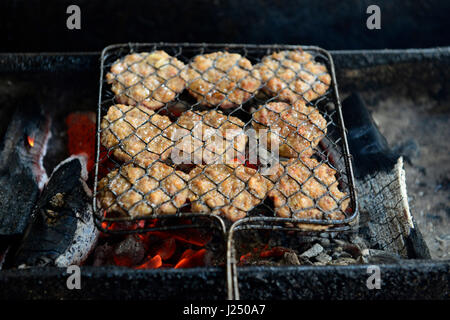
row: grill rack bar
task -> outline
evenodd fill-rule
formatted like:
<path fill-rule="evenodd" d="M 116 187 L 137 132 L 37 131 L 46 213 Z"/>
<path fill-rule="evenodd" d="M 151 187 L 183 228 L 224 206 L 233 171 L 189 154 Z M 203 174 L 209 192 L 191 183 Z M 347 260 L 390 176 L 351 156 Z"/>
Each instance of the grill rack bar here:
<path fill-rule="evenodd" d="M 146 48 L 150 48 L 155 49 L 163 47 L 168 47 L 181 49 L 184 48 L 219 49 L 240 49 L 246 51 L 250 49 L 265 50 L 268 52 L 272 50 L 290 50 L 299 49 L 298 45 L 276 45 L 217 44 L 195 43 L 197 44 L 185 43 L 133 43 L 112 45 L 105 48 L 102 53 L 101 59 L 100 82 L 97 119 L 96 160 L 94 180 L 94 201 L 93 199 L 94 212 L 98 213 L 96 198 L 97 194 L 99 162 L 100 156 L 100 136 L 101 130 L 100 126 L 101 118 L 101 107 L 103 100 L 104 65 L 105 61 L 105 56 L 112 50 L 124 50 L 126 47 L 129 52 Z M 340 136 L 342 139 L 342 150 L 348 182 L 347 184 L 352 211 L 352 215 L 341 221 L 341 223 L 347 223 L 353 220 L 357 216 L 356 193 L 354 187 L 354 182 L 353 171 L 351 165 L 351 156 L 348 149 L 348 145 L 337 87 L 333 61 L 330 54 L 326 50 L 313 46 L 302 46 L 301 48 L 306 51 L 316 51 L 327 58 L 329 72 L 332 78 L 331 87 L 333 101 L 336 105 L 336 110 L 338 117 Z M 172 216 L 168 215 L 154 214 L 142 217 L 131 218 L 127 217 L 107 218 L 95 214 L 96 219 L 102 221 L 125 221 L 155 219 L 164 219 Z M 328 220 L 299 219 L 292 218 L 292 222 L 300 222 L 306 224 L 334 224 Z M 192 213 L 179 213 L 173 216 L 179 217 L 188 217 Z M 204 216 L 216 216 L 212 214 L 200 214 Z M 142 232 L 150 231 L 150 229 L 142 229 Z M 108 230 L 101 230 L 107 233 Z"/>
<path fill-rule="evenodd" d="M 227 300 L 240 300 L 236 251 L 234 237 L 237 231 L 250 230 L 259 230 L 282 231 L 289 232 L 287 231 L 292 231 L 300 233 L 318 233 L 314 230 L 305 231 L 297 227 L 286 227 L 284 223 L 292 223 L 292 219 L 286 218 L 262 217 L 250 217 L 239 220 L 232 224 L 227 233 L 227 250 L 226 265 L 227 287 Z M 342 222 L 336 222 L 336 226 L 324 230 L 320 230 L 321 233 L 327 233 L 340 232 L 355 231 L 355 228 L 349 225 L 343 225 Z M 264 223 L 262 224 L 255 224 L 257 223 Z"/>
<path fill-rule="evenodd" d="M 164 231 L 189 228 L 209 228 L 202 225 L 178 225 L 128 230 L 110 230 L 103 228 L 102 222 L 110 222 L 129 221 L 161 219 L 161 220 L 170 219 L 204 217 L 212 219 L 211 227 L 219 229 L 223 235 L 227 250 L 226 258 L 228 299 L 239 299 L 239 292 L 235 251 L 233 238 L 235 231 L 251 229 L 263 229 L 293 231 L 303 231 L 299 228 L 276 225 L 280 223 L 301 223 L 307 225 L 325 225 L 330 227 L 326 230 L 322 230 L 319 232 L 338 232 L 349 230 L 349 224 L 357 218 L 358 214 L 357 199 L 354 184 L 354 177 L 343 118 L 337 85 L 333 60 L 328 51 L 314 46 L 301 46 L 302 50 L 316 53 L 325 58 L 328 71 L 332 79 L 329 90 L 326 95 L 334 104 L 337 117 L 337 127 L 339 131 L 340 139 L 341 155 L 344 162 L 347 181 L 346 185 L 350 204 L 344 220 L 324 220 L 289 218 L 285 218 L 265 216 L 244 218 L 237 221 L 227 228 L 227 224 L 222 217 L 212 214 L 181 212 L 174 215 L 167 215 L 155 214 L 134 218 L 126 217 L 106 218 L 102 215 L 95 214 L 95 221 L 98 228 L 103 232 L 120 234 L 135 233 L 142 233 L 152 231 Z M 257 50 L 261 56 L 266 55 L 276 50 L 297 50 L 300 46 L 294 45 L 214 44 L 198 43 L 194 44 L 188 43 L 132 43 L 111 45 L 105 48 L 102 53 L 101 60 L 100 80 L 97 121 L 96 158 L 94 181 L 94 191 L 93 204 L 94 212 L 98 213 L 96 196 L 98 183 L 100 152 L 100 141 L 103 99 L 104 97 L 105 57 L 116 50 L 120 51 L 122 56 L 132 52 L 150 51 L 167 47 L 180 52 L 184 49 L 209 50 L 228 50 L 239 49 L 247 53 L 250 50 Z M 315 106 L 317 102 L 325 98 L 323 97 L 316 100 Z M 253 223 L 264 223 L 264 225 L 258 225 Z"/>
<path fill-rule="evenodd" d="M 203 218 L 211 220 L 210 226 L 199 224 L 189 224 L 173 225 L 158 227 L 139 228 L 133 229 L 115 230 L 111 230 L 107 228 L 103 227 L 102 223 L 109 221 L 110 222 L 119 222 L 116 220 L 106 219 L 102 220 L 98 219 L 95 219 L 94 222 L 99 230 L 105 233 L 110 234 L 114 234 L 121 235 L 135 233 L 145 233 L 155 231 L 166 231 L 186 229 L 203 228 L 215 228 L 219 230 L 224 237 L 226 235 L 227 231 L 226 223 L 222 217 L 215 215 L 207 215 L 195 213 L 187 213 L 180 216 L 175 215 L 169 216 L 165 216 L 163 220 L 177 219 L 184 218 Z M 136 219 L 131 219 L 127 220 L 120 220 L 120 222 L 132 221 L 136 221 Z M 145 218 L 144 220 L 148 220 L 151 218 Z M 157 218 L 153 218 L 153 220 Z"/>

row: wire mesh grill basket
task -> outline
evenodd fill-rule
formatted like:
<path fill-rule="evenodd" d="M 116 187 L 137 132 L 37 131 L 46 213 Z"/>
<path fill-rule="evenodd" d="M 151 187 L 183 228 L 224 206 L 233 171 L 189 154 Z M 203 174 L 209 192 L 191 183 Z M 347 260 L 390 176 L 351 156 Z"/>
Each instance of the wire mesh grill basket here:
<path fill-rule="evenodd" d="M 316 47 L 278 45 L 178 44 L 155 43 L 151 44 L 123 44 L 108 46 L 102 52 L 98 116 L 96 160 L 94 183 L 94 209 L 97 225 L 104 232 L 143 232 L 155 229 L 154 221 L 180 217 L 210 217 L 224 228 L 228 221 L 283 223 L 289 227 L 310 230 L 340 230 L 351 223 L 357 215 L 354 181 L 332 59 L 328 52 Z"/>

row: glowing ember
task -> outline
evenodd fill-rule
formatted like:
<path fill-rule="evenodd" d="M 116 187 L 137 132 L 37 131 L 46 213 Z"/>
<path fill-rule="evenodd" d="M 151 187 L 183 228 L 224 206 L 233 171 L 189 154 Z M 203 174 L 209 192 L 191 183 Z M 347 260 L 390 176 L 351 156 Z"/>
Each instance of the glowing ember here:
<path fill-rule="evenodd" d="M 102 233 L 101 238 L 108 243 L 110 236 L 116 248 L 111 257 L 110 264 L 138 269 L 177 268 L 189 268 L 205 266 L 205 257 L 207 250 L 203 247 L 211 241 L 213 235 L 209 232 L 202 232 L 196 229 L 188 229 L 161 231 L 152 231 L 140 234 L 136 234 L 131 242 L 126 243 L 127 237 L 117 243 L 117 236 L 113 236 L 107 233 Z M 106 230 L 112 231 L 117 230 L 135 230 L 160 226 L 159 221 L 155 219 L 130 222 L 103 222 L 102 227 Z M 136 263 L 136 257 L 141 254 L 139 250 L 145 250 L 144 258 Z M 189 220 L 182 220 L 181 223 L 189 225 L 193 223 Z M 125 248 L 125 251 L 117 250 L 118 247 Z"/>
<path fill-rule="evenodd" d="M 132 266 L 132 260 L 130 258 L 126 257 L 120 257 L 115 255 L 113 258 L 114 260 L 115 265 L 120 266 L 124 266 L 128 267 Z"/>
<path fill-rule="evenodd" d="M 34 147 L 35 139 L 32 137 L 31 136 L 27 136 L 27 141 L 30 147 Z"/>
<path fill-rule="evenodd" d="M 88 172 L 91 172 L 94 165 L 95 153 L 95 144 L 96 130 L 95 113 L 91 112 L 82 113 L 76 112 L 68 115 L 66 119 L 66 123 L 68 128 L 67 135 L 68 133 L 68 149 L 70 154 L 83 154 L 87 156 L 88 160 L 87 166 Z"/>
<path fill-rule="evenodd" d="M 155 245 L 151 250 L 151 251 L 155 251 L 155 255 L 157 255 L 161 257 L 161 259 L 166 260 L 170 259 L 174 254 L 176 250 L 176 240 L 173 238 L 169 238 L 162 241 L 160 245 Z"/>
<path fill-rule="evenodd" d="M 197 251 L 196 251 L 189 249 L 183 253 L 182 257 L 179 262 L 175 265 L 174 269 L 181 268 L 190 268 L 204 265 L 204 260 L 206 252 L 206 249 L 201 249 Z"/>
<path fill-rule="evenodd" d="M 165 239 L 169 238 L 173 238 L 181 242 L 198 246 L 204 246 L 211 240 L 212 236 L 211 234 L 202 234 L 199 230 L 195 229 L 183 229 L 185 230 L 167 231 L 163 232 L 157 231 L 153 232 L 149 232 L 149 234 Z"/>
<path fill-rule="evenodd" d="M 262 251 L 259 256 L 262 258 L 277 257 L 281 257 L 285 254 L 284 253 L 289 251 L 288 249 L 281 247 L 275 247 L 269 250 Z"/>
<path fill-rule="evenodd" d="M 162 260 L 161 256 L 157 255 L 152 258 L 149 256 L 147 261 L 142 264 L 141 265 L 136 267 L 136 269 L 156 269 L 162 266 Z"/>
<path fill-rule="evenodd" d="M 243 264 L 248 262 L 252 256 L 252 253 L 250 252 L 246 254 L 245 254 L 240 257 L 240 263 Z"/>
<path fill-rule="evenodd" d="M 261 247 L 257 247 L 253 248 L 253 252 L 249 252 L 241 256 L 239 260 L 239 265 L 244 265 L 251 262 L 253 260 L 258 260 L 258 258 L 264 258 L 266 259 L 271 258 L 275 258 L 275 259 L 283 257 L 284 253 L 289 252 L 290 250 L 286 248 L 282 247 L 274 247 L 269 249 L 267 243 L 265 246 Z"/>

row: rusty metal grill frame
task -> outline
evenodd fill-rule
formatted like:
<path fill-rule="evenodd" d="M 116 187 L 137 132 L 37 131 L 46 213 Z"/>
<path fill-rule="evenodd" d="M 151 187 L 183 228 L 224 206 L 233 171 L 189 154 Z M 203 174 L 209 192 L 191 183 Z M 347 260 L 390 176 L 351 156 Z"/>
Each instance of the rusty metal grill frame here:
<path fill-rule="evenodd" d="M 145 228 L 133 230 L 122 230 L 112 231 L 102 226 L 102 222 L 134 221 L 152 219 L 161 219 L 181 217 L 207 217 L 212 218 L 214 223 L 218 223 L 225 235 L 227 222 L 221 217 L 213 214 L 176 212 L 178 214 L 170 215 L 152 214 L 147 216 L 131 217 L 106 218 L 98 214 L 101 210 L 97 210 L 97 191 L 99 169 L 100 149 L 101 121 L 103 113 L 102 108 L 106 99 L 104 94 L 112 95 L 112 102 L 115 99 L 109 88 L 109 85 L 105 85 L 105 75 L 109 66 L 106 60 L 110 63 L 132 52 L 149 52 L 160 49 L 165 50 L 170 54 L 178 58 L 186 52 L 193 53 L 186 64 L 195 56 L 204 53 L 222 50 L 241 53 L 245 58 L 249 55 L 257 55 L 258 62 L 265 56 L 275 51 L 288 50 L 297 50 L 300 46 L 294 45 L 253 45 L 231 44 L 200 44 L 178 43 L 129 43 L 108 46 L 103 50 L 101 58 L 100 82 L 97 119 L 96 162 L 95 167 L 93 204 L 97 226 L 104 232 L 113 233 L 145 232 L 155 230 L 155 228 Z M 351 157 L 349 152 L 338 92 L 333 61 L 330 54 L 326 50 L 312 46 L 301 46 L 302 50 L 309 52 L 315 56 L 319 56 L 326 65 L 331 78 L 331 84 L 326 94 L 310 103 L 314 106 L 323 101 L 331 101 L 335 107 L 334 113 L 338 116 L 334 121 L 328 114 L 320 112 L 327 120 L 327 129 L 332 126 L 340 132 L 336 141 L 330 141 L 334 144 L 340 144 L 341 150 L 339 154 L 343 161 L 345 168 L 344 174 L 346 178 L 345 184 L 348 191 L 350 214 L 345 214 L 345 219 L 341 220 L 306 219 L 267 217 L 261 216 L 255 217 L 257 221 L 269 223 L 283 221 L 293 223 L 300 223 L 308 225 L 327 225 L 329 231 L 343 229 L 343 226 L 349 225 L 358 215 L 356 194 L 354 186 L 354 179 L 351 164 Z M 248 217 L 237 224 L 241 225 L 252 222 L 251 212 Z M 171 228 L 179 228 L 183 226 L 158 227 L 157 230 L 167 230 Z M 323 163 L 330 164 L 328 157 Z M 338 177 L 340 184 L 342 179 Z M 336 165 L 331 163 L 332 167 Z M 327 134 L 324 138 L 328 138 Z"/>

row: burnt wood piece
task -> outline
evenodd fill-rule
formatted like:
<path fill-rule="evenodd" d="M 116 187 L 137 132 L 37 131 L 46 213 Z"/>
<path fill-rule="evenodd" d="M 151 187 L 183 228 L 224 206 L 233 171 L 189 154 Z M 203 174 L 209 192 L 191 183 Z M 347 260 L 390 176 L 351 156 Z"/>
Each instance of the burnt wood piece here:
<path fill-rule="evenodd" d="M 27 231 L 23 242 L 17 253 L 14 264 L 21 267 L 54 265 L 62 267 L 74 264 L 79 264 L 84 261 L 95 244 L 97 239 L 98 233 L 93 221 L 91 192 L 85 182 L 87 178 L 86 164 L 84 158 L 72 156 L 56 167 L 40 197 L 33 212 L 33 220 Z"/>
<path fill-rule="evenodd" d="M 47 178 L 46 172 L 42 165 L 42 160 L 45 154 L 48 140 L 50 136 L 50 121 L 39 104 L 33 98 L 25 97 L 19 101 L 0 147 L 0 236 L 19 236 L 24 232 L 36 200 Z"/>
<path fill-rule="evenodd" d="M 360 216 L 360 234 L 364 236 L 372 248 L 377 248 L 400 255 L 406 258 L 430 258 L 430 254 L 428 249 L 410 211 L 406 187 L 405 172 L 403 168 L 403 159 L 391 151 L 384 136 L 380 132 L 361 98 L 358 94 L 353 94 L 343 101 L 343 112 L 348 131 L 348 140 L 350 151 L 353 157 L 356 180 L 356 187 L 358 192 Z"/>
<path fill-rule="evenodd" d="M 380 132 L 378 128 L 361 98 L 358 94 L 353 94 L 343 101 L 343 114 L 348 130 L 347 134 L 350 152 L 353 155 L 355 178 L 362 178 L 371 173 L 382 171 L 391 171 L 396 163 L 398 156 L 389 149 L 388 144 L 385 138 Z"/>
<path fill-rule="evenodd" d="M 391 171 L 380 171 L 356 180 L 356 187 L 358 192 L 360 216 L 360 233 L 368 242 L 371 248 L 374 248 L 397 254 L 405 258 L 420 258 L 427 259 L 431 258 L 428 248 L 418 228 L 410 211 L 406 187 L 405 172 L 403 166 L 403 158 L 399 157 L 396 163 Z"/>

